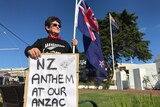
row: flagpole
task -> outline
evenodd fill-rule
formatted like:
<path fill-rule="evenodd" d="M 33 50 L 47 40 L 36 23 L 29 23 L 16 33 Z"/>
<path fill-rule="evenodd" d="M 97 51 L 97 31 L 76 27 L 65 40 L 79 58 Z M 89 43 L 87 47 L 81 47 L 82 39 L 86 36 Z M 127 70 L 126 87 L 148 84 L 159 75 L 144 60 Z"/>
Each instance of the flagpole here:
<path fill-rule="evenodd" d="M 76 37 L 76 30 L 77 26 L 78 14 L 78 7 L 77 6 L 78 0 L 76 0 L 75 5 L 75 10 L 74 21 L 74 25 L 73 38 L 74 40 Z M 73 46 L 73 53 L 75 53 L 75 46 Z"/>
<path fill-rule="evenodd" d="M 115 66 L 114 57 L 113 44 L 113 40 L 112 31 L 111 18 L 111 16 L 109 12 L 109 16 L 110 28 L 110 32 L 111 40 L 111 44 L 112 56 L 112 60 L 113 68 L 114 76 L 112 77 L 115 77 L 116 80 L 115 68 L 114 64 Z M 115 85 L 116 85 L 116 84 L 115 83 Z"/>

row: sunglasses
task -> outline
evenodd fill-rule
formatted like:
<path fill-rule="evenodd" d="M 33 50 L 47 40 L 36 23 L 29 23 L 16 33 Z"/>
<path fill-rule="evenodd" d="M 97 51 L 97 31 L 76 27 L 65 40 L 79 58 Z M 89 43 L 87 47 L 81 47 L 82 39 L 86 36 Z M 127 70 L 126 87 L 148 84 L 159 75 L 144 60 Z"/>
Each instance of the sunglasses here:
<path fill-rule="evenodd" d="M 51 26 L 53 27 L 57 27 L 57 25 L 60 29 L 61 27 L 61 25 L 54 23 L 52 23 Z"/>

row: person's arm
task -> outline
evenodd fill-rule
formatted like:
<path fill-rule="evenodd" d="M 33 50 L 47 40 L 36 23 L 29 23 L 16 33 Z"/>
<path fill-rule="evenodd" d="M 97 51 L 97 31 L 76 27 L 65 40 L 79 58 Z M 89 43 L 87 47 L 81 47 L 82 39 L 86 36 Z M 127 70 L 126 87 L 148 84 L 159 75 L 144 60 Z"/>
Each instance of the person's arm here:
<path fill-rule="evenodd" d="M 31 48 L 32 50 L 32 46 L 28 46 L 26 47 L 24 52 L 26 57 L 30 56 L 29 55 L 28 52 Z"/>
<path fill-rule="evenodd" d="M 38 59 L 36 58 L 41 57 L 41 53 L 40 44 L 40 40 L 37 40 L 33 45 L 26 47 L 25 51 L 25 55 L 28 57 L 29 56 L 34 59 Z"/>
<path fill-rule="evenodd" d="M 78 53 L 78 47 L 77 49 L 78 44 L 78 40 L 76 39 L 72 39 L 72 49 L 73 51 L 73 46 L 75 46 L 75 52 Z"/>

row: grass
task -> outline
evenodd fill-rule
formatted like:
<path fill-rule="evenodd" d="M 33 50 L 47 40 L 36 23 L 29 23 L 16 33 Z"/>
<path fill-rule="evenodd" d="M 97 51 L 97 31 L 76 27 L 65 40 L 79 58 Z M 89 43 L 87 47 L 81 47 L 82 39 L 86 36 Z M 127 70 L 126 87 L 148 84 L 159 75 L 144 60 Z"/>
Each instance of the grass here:
<path fill-rule="evenodd" d="M 145 95 L 141 94 L 124 93 L 120 93 L 103 90 L 89 90 L 91 91 L 83 90 L 79 90 L 79 101 L 87 100 L 91 100 L 95 102 L 98 106 L 99 107 L 160 107 L 160 96 Z M 86 104 L 80 104 L 79 107 L 91 107 L 93 106 L 89 103 L 84 103 Z"/>
<path fill-rule="evenodd" d="M 118 92 L 114 92 L 106 90 L 79 90 L 79 101 L 83 101 L 88 100 L 94 101 L 98 106 L 99 107 L 160 107 L 160 96 L 145 95 L 141 94 L 125 93 Z M 86 102 L 87 103 L 80 104 L 79 107 L 92 107 L 92 105 L 90 103 Z M 2 98 L 0 96 L 0 107 L 2 107 L 1 102 L 2 102 Z"/>

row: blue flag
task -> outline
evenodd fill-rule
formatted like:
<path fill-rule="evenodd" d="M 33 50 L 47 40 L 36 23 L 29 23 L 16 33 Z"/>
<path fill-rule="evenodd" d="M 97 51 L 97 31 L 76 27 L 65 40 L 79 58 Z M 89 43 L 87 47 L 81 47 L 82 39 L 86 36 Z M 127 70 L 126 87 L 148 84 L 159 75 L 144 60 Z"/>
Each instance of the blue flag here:
<path fill-rule="evenodd" d="M 78 26 L 79 30 L 83 33 L 83 40 L 85 53 L 87 57 L 87 65 L 92 68 L 97 70 L 98 72 L 98 76 L 96 75 L 97 73 L 95 72 L 94 72 L 95 74 L 91 76 L 97 77 L 95 78 L 101 81 L 105 79 L 107 74 L 106 75 L 105 66 L 105 62 L 102 53 L 100 40 L 99 33 L 98 24 L 97 20 L 94 16 L 94 14 L 90 7 L 84 2 L 86 1 L 82 1 L 79 7 L 78 20 Z"/>
<path fill-rule="evenodd" d="M 111 24 L 117 28 L 118 30 L 119 28 L 119 27 L 115 20 L 114 19 L 111 15 L 110 13 L 110 16 Z"/>

